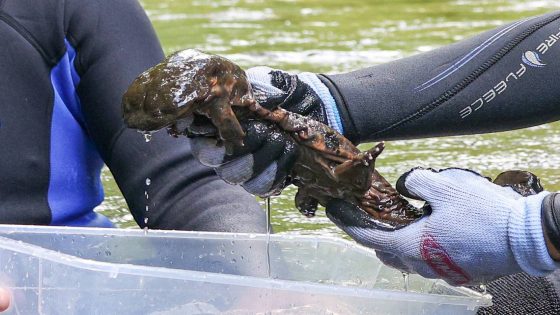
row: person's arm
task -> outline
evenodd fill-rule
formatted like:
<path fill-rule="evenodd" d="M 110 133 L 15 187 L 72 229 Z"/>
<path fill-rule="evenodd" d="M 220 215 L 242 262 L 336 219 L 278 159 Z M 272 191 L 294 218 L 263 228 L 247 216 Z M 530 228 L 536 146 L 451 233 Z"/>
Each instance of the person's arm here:
<path fill-rule="evenodd" d="M 557 120 L 560 116 L 560 92 L 555 87 L 555 81 L 560 73 L 560 43 L 560 13 L 555 13 L 520 21 L 459 43 L 430 52 L 384 65 L 346 74 L 321 77 L 337 101 L 347 135 L 356 142 L 385 139 L 399 139 L 490 132 L 520 128 Z M 380 230 L 377 225 L 363 223 L 372 221 L 361 211 L 342 201 L 335 201 L 327 207 L 327 216 L 359 243 L 376 249 L 378 257 L 384 262 L 402 270 L 419 273 L 424 276 L 442 278 L 453 284 L 475 284 L 522 271 L 538 276 L 546 275 L 560 266 L 560 209 L 557 195 L 544 192 L 536 196 L 520 197 L 468 171 L 450 169 L 439 172 L 428 170 L 415 170 L 401 178 L 401 193 L 408 191 L 428 202 L 433 209 L 433 213 L 403 229 L 391 232 Z"/>
<path fill-rule="evenodd" d="M 342 117 L 346 136 L 355 142 L 483 133 L 516 129 L 558 120 L 560 116 L 560 91 L 557 87 L 557 80 L 560 74 L 560 12 L 554 12 L 546 15 L 524 19 L 482 34 L 436 50 L 377 66 L 343 74 L 321 75 L 322 80 L 329 88 L 336 101 Z"/>
<path fill-rule="evenodd" d="M 66 1 L 65 20 L 68 40 L 78 53 L 74 65 L 79 76 L 78 94 L 87 129 L 125 197 L 136 222 L 142 227 L 165 229 L 260 232 L 266 231 L 265 215 L 255 198 L 238 187 L 228 185 L 218 178 L 212 170 L 199 164 L 192 156 L 188 139 L 175 139 L 162 132 L 155 134 L 151 142 L 146 143 L 143 136 L 136 131 L 126 128 L 123 122 L 121 108 L 122 95 L 136 76 L 162 60 L 164 56 L 156 35 L 145 13 L 136 0 L 108 1 L 97 0 L 87 1 Z M 150 179 L 150 186 L 146 185 L 146 179 Z"/>
<path fill-rule="evenodd" d="M 267 105 L 274 103 L 288 110 L 311 117 L 329 125 L 355 143 L 372 141 L 483 133 L 515 129 L 554 121 L 560 118 L 560 91 L 555 85 L 560 72 L 560 11 L 545 15 L 525 19 L 439 49 L 389 63 L 342 74 L 322 75 L 307 73 L 292 75 L 282 71 L 263 67 L 249 68 L 248 73 L 253 89 L 263 98 L 257 100 Z M 206 141 L 202 146 L 205 152 L 212 151 L 211 160 L 195 151 L 195 155 L 204 163 L 217 169 L 220 176 L 229 182 L 245 185 L 248 191 L 264 196 L 276 193 L 288 183 L 286 176 L 292 164 L 284 161 L 293 160 L 294 150 L 285 150 L 281 145 L 249 146 L 239 154 L 225 156 L 219 149 L 211 150 L 214 143 Z M 240 177 L 235 170 L 242 159 L 252 155 L 257 156 L 259 152 L 266 152 L 258 165 Z M 257 138 L 256 134 L 248 132 L 248 138 Z M 227 166 L 236 166 L 231 171 Z"/>

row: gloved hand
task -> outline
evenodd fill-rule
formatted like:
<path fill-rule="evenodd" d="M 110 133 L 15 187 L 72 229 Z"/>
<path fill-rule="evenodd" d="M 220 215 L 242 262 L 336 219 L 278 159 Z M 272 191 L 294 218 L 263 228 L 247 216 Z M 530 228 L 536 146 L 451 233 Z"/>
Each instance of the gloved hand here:
<path fill-rule="evenodd" d="M 395 231 L 384 231 L 377 229 L 375 224 L 371 223 L 371 218 L 359 209 L 341 200 L 336 200 L 327 205 L 327 215 L 336 224 L 358 242 L 377 251 L 377 256 L 385 263 L 406 272 L 416 273 L 429 278 L 441 278 L 453 285 L 480 284 L 488 282 L 499 277 L 523 271 L 536 276 L 544 276 L 560 266 L 550 257 L 545 243 L 541 221 L 541 207 L 543 199 L 550 193 L 544 192 L 524 198 L 508 187 L 497 186 L 475 172 L 459 169 L 447 169 L 440 171 L 425 169 L 416 169 L 400 177 L 397 186 L 405 196 L 415 196 L 427 201 L 433 209 L 431 214 L 408 226 Z"/>
<path fill-rule="evenodd" d="M 217 174 L 226 181 L 233 184 L 241 184 L 248 192 L 263 197 L 278 194 L 288 183 L 288 175 L 297 157 L 297 149 L 293 139 L 286 133 L 271 123 L 258 121 L 241 122 L 246 134 L 243 147 L 235 148 L 233 154 L 227 155 L 224 148 L 216 145 L 216 139 L 203 136 L 192 138 L 193 153 L 203 164 L 215 168 Z M 330 125 L 341 132 L 343 131 L 334 100 L 328 89 L 318 78 L 315 74 L 307 73 L 295 75 L 265 67 L 256 67 L 248 70 L 247 75 L 252 86 L 255 97 L 260 105 L 269 109 L 275 108 L 279 106 L 289 111 L 308 116 L 314 119 Z M 205 126 L 209 130 L 213 127 Z M 200 131 L 205 129 L 197 127 Z M 204 135 L 204 131 L 198 134 Z"/>

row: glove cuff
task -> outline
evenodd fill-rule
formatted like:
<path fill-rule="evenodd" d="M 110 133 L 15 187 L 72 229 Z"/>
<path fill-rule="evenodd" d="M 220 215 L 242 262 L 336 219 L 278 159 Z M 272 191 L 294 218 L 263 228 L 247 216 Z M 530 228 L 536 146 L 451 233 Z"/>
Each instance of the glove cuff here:
<path fill-rule="evenodd" d="M 298 73 L 298 78 L 303 82 L 307 84 L 314 90 L 321 100 L 323 104 L 326 113 L 329 126 L 337 131 L 342 134 L 344 134 L 344 130 L 338 109 L 338 108 L 334 99 L 326 85 L 320 81 L 316 74 L 308 72 L 304 72 L 299 74 Z"/>
<path fill-rule="evenodd" d="M 541 193 L 521 199 L 525 202 L 519 207 L 515 207 L 511 210 L 508 226 L 508 232 L 511 249 L 516 261 L 523 271 L 534 276 L 545 276 L 560 267 L 560 264 L 555 262 L 549 255 L 544 236 L 542 225 L 542 217 L 541 210 L 544 198 L 550 194 L 549 192 L 541 192 Z"/>
<path fill-rule="evenodd" d="M 246 73 L 247 77 L 250 82 L 253 89 L 261 90 L 267 94 L 271 95 L 275 97 L 277 96 L 281 96 L 285 94 L 282 90 L 273 86 L 270 82 L 270 72 L 276 70 L 269 67 L 263 66 L 257 66 L 247 70 Z"/>

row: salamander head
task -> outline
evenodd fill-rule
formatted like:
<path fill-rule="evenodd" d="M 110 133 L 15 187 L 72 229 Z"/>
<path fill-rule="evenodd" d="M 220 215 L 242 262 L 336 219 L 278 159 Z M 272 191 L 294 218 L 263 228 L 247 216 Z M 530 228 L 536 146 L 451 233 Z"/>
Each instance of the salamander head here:
<path fill-rule="evenodd" d="M 192 114 L 195 103 L 199 102 L 208 96 L 212 84 L 211 78 L 207 72 L 207 65 L 212 56 L 196 50 L 184 50 L 171 55 L 166 60 L 141 74 L 130 86 L 124 95 L 122 101 L 123 117 L 128 127 L 145 131 L 157 130 L 172 125 L 178 120 L 183 119 Z"/>

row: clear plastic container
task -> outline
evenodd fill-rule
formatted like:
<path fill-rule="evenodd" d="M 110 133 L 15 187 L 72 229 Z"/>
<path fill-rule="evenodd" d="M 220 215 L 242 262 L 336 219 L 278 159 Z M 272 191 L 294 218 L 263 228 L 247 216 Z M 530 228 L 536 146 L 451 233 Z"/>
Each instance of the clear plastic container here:
<path fill-rule="evenodd" d="M 287 235 L 271 235 L 267 250 L 267 235 L 158 231 L 54 227 L 18 226 L 0 226 L 0 283 L 12 290 L 13 301 L 8 314 L 259 314 L 475 314 L 477 307 L 491 305 L 491 297 L 467 289 L 448 286 L 444 282 L 425 279 L 418 276 L 410 276 L 406 291 L 402 273 L 382 265 L 373 252 L 354 243 L 338 239 Z"/>

